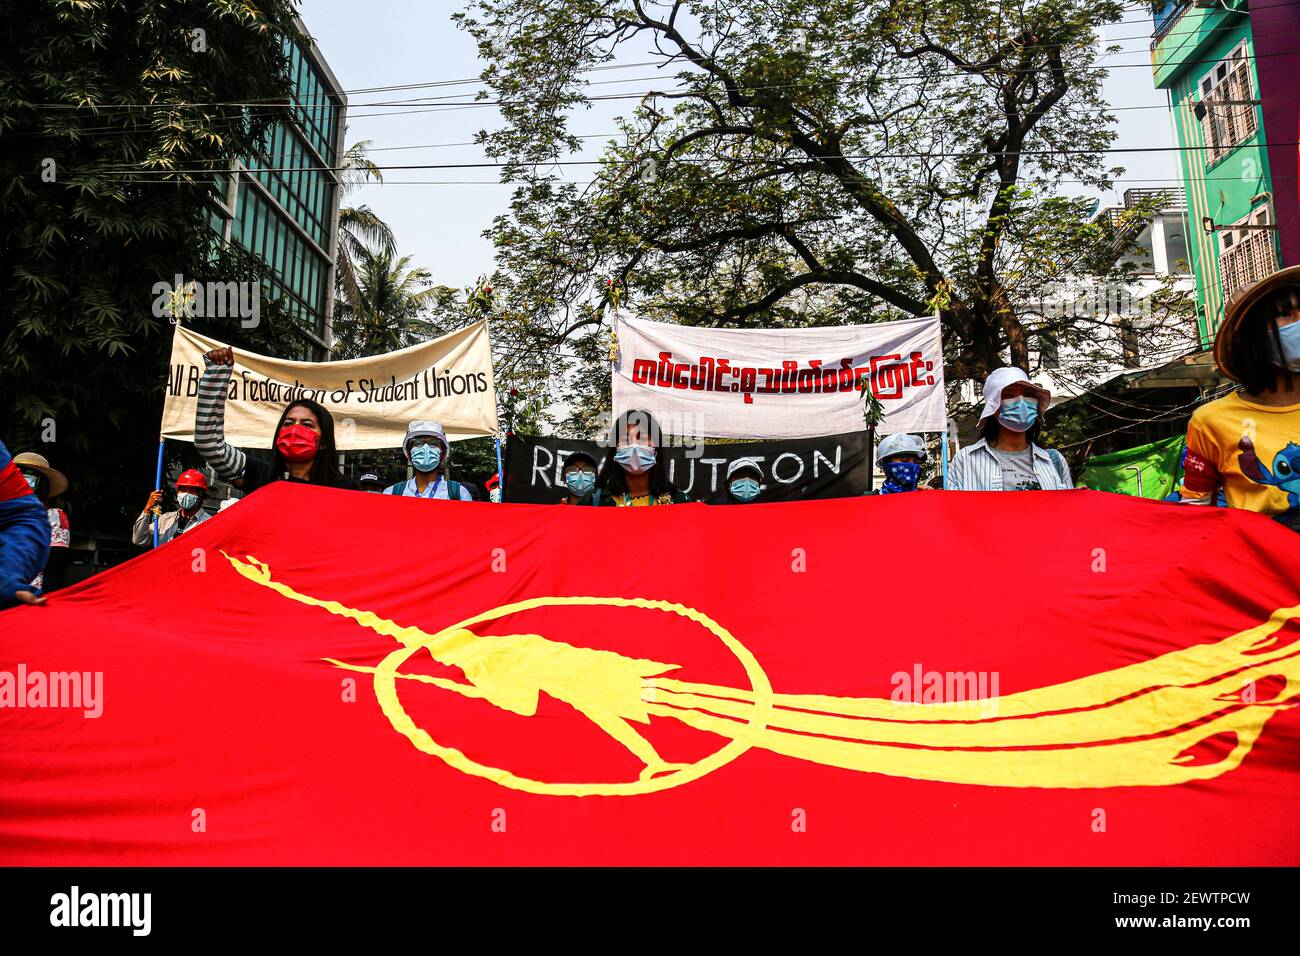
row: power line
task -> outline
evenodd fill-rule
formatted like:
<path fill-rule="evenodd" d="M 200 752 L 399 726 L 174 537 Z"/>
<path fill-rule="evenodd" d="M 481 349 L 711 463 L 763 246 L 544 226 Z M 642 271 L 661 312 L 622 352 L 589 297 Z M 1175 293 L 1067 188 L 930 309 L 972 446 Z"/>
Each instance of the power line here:
<path fill-rule="evenodd" d="M 353 110 L 375 107 L 408 106 L 412 111 L 453 106 L 462 106 L 468 108 L 539 105 L 550 102 L 562 102 L 558 97 L 553 100 L 523 100 L 481 99 L 433 104 L 413 100 L 406 104 L 399 101 L 353 104 L 349 104 L 349 116 L 363 118 L 389 114 L 377 113 L 354 113 Z M 634 93 L 587 96 L 574 95 L 579 101 L 594 102 L 633 99 L 643 99 L 655 94 L 669 94 L 697 91 L 689 86 L 659 90 L 638 91 Z M 805 81 L 780 84 L 738 84 L 742 93 L 770 89 L 783 89 L 813 86 L 828 86 L 840 81 L 827 80 L 818 82 Z M 1135 64 L 1117 64 L 1084 67 L 1083 70 L 1107 72 L 1114 69 L 1137 68 L 1154 71 L 1153 64 L 1147 62 Z M 883 81 L 934 79 L 933 74 L 898 74 L 879 77 Z M 1260 54 L 1252 52 L 1243 62 L 1277 56 L 1294 56 L 1300 53 L 1299 49 Z M 1200 60 L 1179 60 L 1180 66 L 1202 63 L 1217 64 L 1223 61 L 1223 57 Z M 1011 73 L 1032 73 L 1045 72 L 1043 67 L 1004 71 Z M 713 83 L 720 82 L 708 74 L 694 74 Z M 636 82 L 631 79 L 614 82 Z M 425 101 L 435 98 L 419 98 Z"/>
<path fill-rule="evenodd" d="M 1181 417 L 1182 412 L 1193 407 L 1216 399 L 1230 393 L 1236 389 L 1236 384 L 1219 388 L 1208 396 L 1201 396 L 1187 403 L 1170 409 L 1162 413 L 1146 419 L 1132 421 L 1125 425 L 1058 447 L 1060 449 L 1072 448 L 1131 428 L 1137 425 L 1148 424 L 1160 421 L 1167 421 Z"/>
<path fill-rule="evenodd" d="M 314 106 L 330 95 L 326 94 L 302 101 L 288 98 L 239 101 L 204 101 L 168 103 L 59 104 L 55 103 L 28 103 L 19 108 L 59 111 L 134 109 L 171 110 L 204 106 L 245 107 Z M 354 113 L 355 110 L 377 107 L 407 106 L 413 109 L 452 107 L 478 108 L 506 105 L 529 105 L 538 101 L 480 99 L 433 104 L 428 101 L 451 98 L 430 96 L 368 103 L 348 104 L 348 115 L 361 117 L 387 115 L 375 113 Z M 462 79 L 368 88 L 372 92 L 465 85 L 487 85 L 482 79 Z M 827 86 L 838 81 L 826 80 L 754 85 L 741 84 L 742 91 Z M 663 61 L 642 61 L 626 64 L 609 64 L 577 71 L 583 73 L 609 69 L 624 69 L 649 65 L 666 65 L 682 58 L 675 56 Z M 579 98 L 588 101 L 641 98 L 655 93 L 686 92 L 689 88 L 672 89 Z M 1149 62 L 1113 64 L 1083 67 L 1087 70 L 1108 71 L 1113 69 L 1134 68 L 1154 70 L 1155 65 Z M 933 78 L 933 74 L 896 74 L 881 78 L 889 81 Z M 1294 55 L 1300 51 L 1276 51 L 1269 53 L 1251 53 L 1245 60 Z M 1189 59 L 1178 61 L 1178 66 L 1221 63 L 1223 57 L 1206 59 Z M 641 77 L 618 80 L 600 81 L 587 85 L 602 85 L 644 81 L 655 77 Z M 1022 69 L 999 71 L 1005 73 L 1034 73 L 1043 71 L 1042 66 Z M 1029 44 L 1026 49 L 1074 45 L 1064 44 Z M 716 82 L 709 73 L 698 72 L 690 75 Z M 1113 54 L 1100 54 L 1099 60 Z M 1108 38 L 1108 42 L 1125 38 Z M 344 93 L 366 91 L 339 91 Z"/>
<path fill-rule="evenodd" d="M 465 85 L 486 85 L 481 76 L 460 79 L 427 81 L 356 89 L 331 91 L 302 100 L 269 97 L 255 100 L 237 101 L 198 101 L 178 105 L 197 106 L 228 106 L 243 107 L 274 106 L 288 103 L 294 105 L 314 105 L 332 96 Z M 81 104 L 39 103 L 27 103 L 25 107 L 63 110 L 92 108 L 97 109 L 166 108 L 168 104 L 148 103 L 133 103 L 101 104 L 91 107 Z M 657 60 L 594 66 L 577 71 L 583 73 L 635 68 L 643 66 L 653 66 L 662 62 Z"/>
<path fill-rule="evenodd" d="M 367 148 L 367 153 L 385 151 L 480 146 L 484 143 L 477 141 L 461 141 L 455 142 L 421 144 Z M 1107 113 L 1143 110 L 1170 110 L 1165 102 L 1145 105 L 1120 107 L 1107 105 L 1103 111 Z M 575 134 L 574 139 L 611 139 L 635 134 L 636 130 L 613 130 L 605 133 Z M 267 154 L 258 153 L 260 157 L 273 160 L 296 154 L 287 153 Z M 1007 112 L 991 111 L 989 115 L 1006 116 Z M 213 163 L 223 163 L 227 161 L 212 160 Z M 224 167 L 213 167 L 218 170 Z"/>
<path fill-rule="evenodd" d="M 1174 152 L 1197 152 L 1219 148 L 1212 144 L 1181 146 L 1081 148 L 920 153 L 892 153 L 809 156 L 808 159 L 842 159 L 852 161 L 971 158 L 992 158 L 1010 156 L 1039 156 Z M 639 166 L 644 160 L 627 160 L 614 163 L 606 159 L 586 160 L 558 160 L 429 164 L 375 165 L 381 171 L 455 169 L 596 166 L 608 165 Z M 303 166 L 299 167 L 246 167 L 245 172 L 252 173 L 339 172 L 348 171 L 344 166 Z M 121 171 L 124 176 L 152 176 L 161 177 L 183 175 L 205 176 L 221 170 L 181 168 L 169 170 L 143 170 Z M 713 164 L 752 165 L 766 162 L 763 158 L 753 159 L 720 157 L 702 158 L 683 157 L 674 161 L 702 165 Z M 1254 148 L 1293 147 L 1300 146 L 1299 141 L 1250 144 Z M 118 169 L 108 170 L 95 169 L 90 171 L 118 175 Z"/>
<path fill-rule="evenodd" d="M 481 108 L 508 105 L 523 105 L 526 101 L 476 99 L 433 104 L 428 101 L 448 97 L 417 97 L 407 101 L 393 101 L 349 105 L 347 114 L 350 119 L 376 118 L 393 115 L 407 116 L 419 113 Z M 281 100 L 263 102 L 195 103 L 108 104 L 94 106 L 63 104 L 28 104 L 29 107 L 62 111 L 122 109 L 154 109 L 172 111 L 207 105 L 244 106 L 262 106 L 277 112 L 281 105 L 293 102 Z M 581 101 L 591 102 L 646 98 L 653 95 L 668 95 L 693 91 L 688 86 L 631 93 L 578 97 Z M 780 84 L 760 84 L 742 87 L 748 91 L 830 85 L 833 81 L 816 83 L 808 81 Z M 77 133 L 104 132 L 125 132 L 119 126 L 73 127 Z M 1140 106 L 1122 107 L 1106 106 L 1103 112 L 1167 108 L 1163 103 Z M 1152 68 L 1149 63 L 1089 67 L 1085 69 L 1106 70 L 1117 68 Z M 73 130 L 16 132 L 10 135 L 50 136 Z M 399 106 L 404 108 L 387 112 L 353 112 L 359 108 Z M 886 80 L 921 79 L 930 78 L 930 74 L 893 75 Z M 621 68 L 650 64 L 655 61 L 646 61 L 642 63 L 590 68 L 591 70 Z M 609 81 L 593 84 L 640 82 L 653 76 Z M 1253 57 L 1291 55 L 1300 51 L 1279 51 L 1267 54 L 1252 54 Z M 1187 60 L 1181 63 L 1220 63 L 1222 58 L 1201 61 Z M 232 123 L 242 122 L 244 117 L 230 117 L 223 121 Z M 470 81 L 440 81 L 427 85 L 451 84 Z M 693 74 L 707 79 L 708 74 Z M 998 115 L 1010 115 L 1004 111 Z"/>
<path fill-rule="evenodd" d="M 480 77 L 471 77 L 328 91 L 325 95 L 351 95 L 379 92 L 389 92 L 409 89 L 436 88 L 463 85 L 486 85 L 486 81 Z M 683 59 L 680 53 L 664 60 L 640 61 L 622 64 L 605 64 L 585 68 L 577 72 L 584 73 L 634 68 L 642 66 L 664 66 Z M 264 98 L 260 100 L 244 101 L 199 101 L 183 104 L 193 106 L 205 105 L 210 106 L 226 105 L 241 106 L 271 105 L 287 102 L 282 99 Z M 51 103 L 28 103 L 26 107 L 57 109 L 74 109 L 91 108 L 84 105 Z M 124 104 L 98 104 L 94 109 L 144 107 L 161 107 L 166 104 L 142 103 Z M 1151 33 L 1125 37 L 1115 37 L 1103 38 L 1108 42 L 1117 42 L 1127 40 L 1150 39 Z M 314 105 L 320 97 L 313 97 L 306 100 L 287 100 L 296 105 L 310 104 Z M 1070 45 L 1061 43 L 1057 44 L 1033 44 L 1028 46 L 1035 48 Z M 1120 20 L 1102 27 L 1141 22 L 1142 20 L 1125 21 Z M 1163 36 L 1185 35 L 1180 32 L 1171 31 Z M 1187 31 L 1188 36 L 1200 31 Z M 1265 6 L 1276 6 L 1285 4 L 1271 4 Z M 1267 8 L 1256 5 L 1255 9 Z"/>

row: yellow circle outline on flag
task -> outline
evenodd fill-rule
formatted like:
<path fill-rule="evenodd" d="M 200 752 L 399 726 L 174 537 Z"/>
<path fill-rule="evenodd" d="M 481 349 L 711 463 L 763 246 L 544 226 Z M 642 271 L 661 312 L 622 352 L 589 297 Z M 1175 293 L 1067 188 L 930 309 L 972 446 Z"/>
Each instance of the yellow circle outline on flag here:
<path fill-rule="evenodd" d="M 547 795 L 634 795 L 668 789 L 698 779 L 753 747 L 828 766 L 907 778 L 992 786 L 1075 788 L 1170 785 L 1214 778 L 1241 765 L 1273 714 L 1294 707 L 1300 692 L 1300 648 L 1280 638 L 1281 627 L 1300 618 L 1300 605 L 1279 608 L 1265 621 L 1216 642 L 1189 645 L 1154 658 L 1056 684 L 993 697 L 997 712 L 972 718 L 955 702 L 917 711 L 906 701 L 775 693 L 757 661 L 732 635 L 701 612 L 668 602 L 639 598 L 545 597 L 506 605 L 432 634 L 333 601 L 313 598 L 271 578 L 269 566 L 248 554 L 242 560 L 222 551 L 237 573 L 288 598 L 352 620 L 403 645 L 372 668 L 325 657 L 332 666 L 373 674 L 377 698 L 391 724 L 421 750 L 464 772 L 512 788 Z M 686 683 L 654 675 L 677 666 L 551 641 L 538 635 L 511 635 L 621 659 L 621 677 L 640 676 L 644 715 L 672 717 L 696 729 L 728 737 L 733 742 L 696 764 L 669 764 L 625 724 L 602 722 L 600 711 L 560 696 L 646 762 L 640 781 L 620 784 L 547 784 L 481 765 L 437 743 L 406 714 L 397 698 L 395 678 L 411 678 L 489 702 L 525 717 L 535 714 L 537 682 L 497 682 L 496 694 L 472 690 L 477 687 L 397 670 L 415 652 L 424 647 L 437 661 L 456 663 L 454 649 L 480 637 L 468 625 L 547 605 L 602 605 L 670 611 L 701 625 L 720 639 L 745 668 L 753 690 Z M 1231 752 L 1211 762 L 1195 760 L 1192 747 L 1231 734 Z M 1245 700 L 1244 688 L 1259 679 L 1281 677 L 1286 684 L 1263 701 Z M 663 704 L 644 697 L 647 685 L 672 696 Z M 431 646 L 437 640 L 452 652 L 448 662 Z"/>
<path fill-rule="evenodd" d="M 676 603 L 635 598 L 607 598 L 578 596 L 536 598 L 505 605 L 454 624 L 420 642 L 403 646 L 388 654 L 374 670 L 374 686 L 379 705 L 394 728 L 408 738 L 419 751 L 438 757 L 456 770 L 514 789 L 541 795 L 602 796 L 624 796 L 646 794 L 674 788 L 697 780 L 736 759 L 752 746 L 751 738 L 764 729 L 772 707 L 772 688 L 766 673 L 751 652 L 726 629 L 704 613 Z M 646 780 L 609 783 L 549 783 L 522 777 L 504 769 L 480 764 L 457 749 L 441 745 L 413 721 L 401 705 L 396 688 L 397 671 L 406 660 L 444 634 L 512 614 L 547 606 L 597 606 L 632 607 L 672 612 L 704 627 L 722 642 L 743 667 L 754 695 L 754 708 L 745 727 L 736 731 L 734 738 L 717 751 L 683 769 Z"/>

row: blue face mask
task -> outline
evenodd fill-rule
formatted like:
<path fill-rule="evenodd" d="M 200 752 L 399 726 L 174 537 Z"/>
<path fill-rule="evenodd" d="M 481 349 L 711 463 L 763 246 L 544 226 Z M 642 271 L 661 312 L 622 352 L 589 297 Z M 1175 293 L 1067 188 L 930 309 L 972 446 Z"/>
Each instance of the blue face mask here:
<path fill-rule="evenodd" d="M 750 501 L 758 496 L 760 489 L 759 481 L 749 478 L 741 478 L 730 483 L 729 488 L 732 494 L 741 501 Z"/>
<path fill-rule="evenodd" d="M 1021 397 L 1016 397 L 1002 402 L 998 412 L 998 420 L 1005 427 L 1016 432 L 1024 432 L 1032 428 L 1037 420 L 1038 415 L 1037 400 Z"/>
<path fill-rule="evenodd" d="M 915 491 L 921 471 L 921 464 L 913 462 L 886 462 L 883 467 L 888 480 L 895 486 L 891 491 Z"/>
<path fill-rule="evenodd" d="M 595 479 L 595 473 L 588 471 L 574 471 L 565 476 L 565 484 L 572 494 L 580 497 L 584 495 L 594 487 Z"/>
<path fill-rule="evenodd" d="M 182 511 L 191 512 L 199 505 L 199 495 L 189 492 L 180 492 L 177 496 L 178 505 Z"/>
<path fill-rule="evenodd" d="M 37 487 L 39 479 L 37 475 L 29 473 L 23 473 L 24 479 L 29 487 L 34 491 Z"/>
<path fill-rule="evenodd" d="M 441 460 L 441 448 L 428 444 L 423 444 L 412 449 L 410 454 L 413 467 L 419 472 L 430 472 L 435 470 L 439 467 Z"/>
<path fill-rule="evenodd" d="M 653 468 L 656 461 L 656 452 L 655 448 L 639 445 L 626 445 L 617 449 L 614 455 L 615 461 L 627 472 L 633 474 L 642 474 Z"/>
<path fill-rule="evenodd" d="M 1278 363 L 1289 370 L 1295 372 L 1300 372 L 1300 322 L 1293 322 L 1278 329 L 1282 353 Z"/>

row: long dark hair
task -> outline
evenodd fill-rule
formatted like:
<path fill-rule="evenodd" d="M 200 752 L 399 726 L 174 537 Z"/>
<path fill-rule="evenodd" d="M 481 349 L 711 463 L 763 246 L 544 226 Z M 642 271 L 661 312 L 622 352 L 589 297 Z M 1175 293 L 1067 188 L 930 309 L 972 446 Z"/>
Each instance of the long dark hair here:
<path fill-rule="evenodd" d="M 996 412 L 985 419 L 979 430 L 981 437 L 992 447 L 1002 427 L 998 420 Z M 1039 440 L 1042 424 L 1042 410 L 1040 409 L 1039 416 L 1035 421 L 1034 425 L 1024 433 L 1030 444 L 1042 447 Z"/>
<path fill-rule="evenodd" d="M 1292 387 L 1291 372 L 1278 362 L 1282 353 L 1277 318 L 1289 314 L 1300 307 L 1300 286 L 1284 286 L 1263 297 L 1249 309 L 1237 328 L 1234 336 L 1225 345 L 1227 363 L 1235 373 L 1247 393 L 1258 394 L 1276 390 L 1279 372 L 1285 373 L 1286 388 Z"/>
<path fill-rule="evenodd" d="M 338 470 L 334 425 L 331 413 L 317 402 L 306 398 L 296 400 L 286 405 L 275 428 L 272 442 L 271 477 L 277 479 L 288 470 L 288 464 L 279 453 L 276 440 L 291 410 L 296 407 L 306 408 L 314 415 L 319 426 L 318 450 L 309 475 L 309 483 L 333 486 L 346 486 L 352 483 Z"/>
<path fill-rule="evenodd" d="M 652 497 L 669 494 L 675 490 L 668 478 L 666 462 L 660 454 L 661 440 L 660 426 L 648 412 L 631 410 L 620 415 L 614 424 L 608 437 L 609 452 L 597 476 L 595 487 L 608 495 L 625 494 L 628 490 L 625 470 L 615 461 L 614 452 L 625 437 L 629 425 L 635 426 L 642 436 L 648 436 L 656 452 L 656 463 L 649 472 L 649 491 Z"/>

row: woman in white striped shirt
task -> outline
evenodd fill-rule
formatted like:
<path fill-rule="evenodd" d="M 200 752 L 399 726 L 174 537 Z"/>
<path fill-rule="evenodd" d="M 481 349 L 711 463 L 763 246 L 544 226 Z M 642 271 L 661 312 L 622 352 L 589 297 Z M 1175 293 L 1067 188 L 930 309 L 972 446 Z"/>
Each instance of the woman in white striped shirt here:
<path fill-rule="evenodd" d="M 1068 467 L 1061 453 L 1038 445 L 1042 413 L 1050 403 L 1050 391 L 1031 382 L 1023 369 L 1005 366 L 990 373 L 983 390 L 985 404 L 979 420 L 981 440 L 957 452 L 949 470 L 948 489 L 975 491 L 1032 490 L 1062 490 L 1074 487 Z"/>

